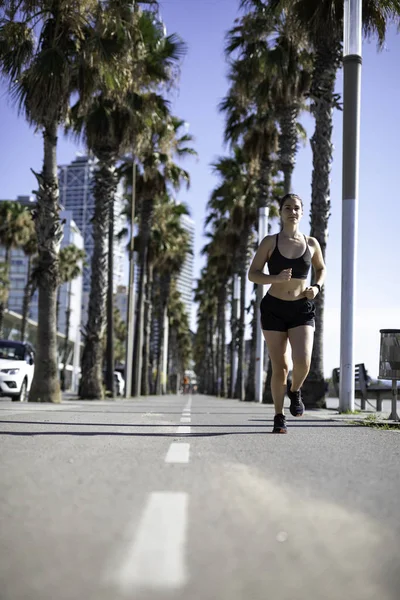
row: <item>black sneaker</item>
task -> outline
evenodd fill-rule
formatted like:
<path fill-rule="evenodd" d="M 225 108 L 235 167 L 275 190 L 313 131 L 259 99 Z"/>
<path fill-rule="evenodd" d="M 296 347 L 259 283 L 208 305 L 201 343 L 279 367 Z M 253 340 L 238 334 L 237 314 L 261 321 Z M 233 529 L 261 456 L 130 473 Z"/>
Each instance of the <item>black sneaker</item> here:
<path fill-rule="evenodd" d="M 274 425 L 272 434 L 273 433 L 281 433 L 285 434 L 287 433 L 286 420 L 284 415 L 282 414 L 276 414 L 274 418 Z"/>
<path fill-rule="evenodd" d="M 301 390 L 295 391 L 290 391 L 291 383 L 292 382 L 288 382 L 287 387 L 287 394 L 290 400 L 290 412 L 293 416 L 298 417 L 302 416 L 304 412 L 305 407 L 302 401 Z"/>

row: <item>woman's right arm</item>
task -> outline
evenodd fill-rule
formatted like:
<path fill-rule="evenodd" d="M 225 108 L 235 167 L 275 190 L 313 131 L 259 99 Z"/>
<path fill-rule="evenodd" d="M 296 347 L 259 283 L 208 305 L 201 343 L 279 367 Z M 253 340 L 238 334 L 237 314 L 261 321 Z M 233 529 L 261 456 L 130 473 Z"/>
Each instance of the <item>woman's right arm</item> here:
<path fill-rule="evenodd" d="M 263 270 L 268 258 L 268 255 L 272 247 L 275 236 L 266 236 L 262 241 L 259 246 L 251 264 L 248 274 L 248 278 L 251 282 L 262 285 L 281 283 L 291 280 L 291 269 L 287 269 L 276 275 L 272 275 L 263 273 Z"/>

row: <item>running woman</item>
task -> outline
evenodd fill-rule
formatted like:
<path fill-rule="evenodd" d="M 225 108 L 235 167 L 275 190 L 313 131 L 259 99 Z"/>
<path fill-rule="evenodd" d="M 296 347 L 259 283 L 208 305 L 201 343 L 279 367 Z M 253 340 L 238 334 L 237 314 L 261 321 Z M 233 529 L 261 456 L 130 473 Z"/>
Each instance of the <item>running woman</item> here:
<path fill-rule="evenodd" d="M 303 214 L 303 202 L 296 194 L 287 194 L 279 202 L 282 228 L 279 234 L 266 236 L 260 243 L 249 270 L 249 280 L 260 285 L 271 285 L 260 306 L 262 328 L 272 366 L 271 390 L 275 408 L 273 433 L 288 433 L 284 412 L 285 391 L 290 399 L 290 413 L 297 418 L 304 414 L 304 405 L 302 401 L 301 388 L 309 372 L 313 345 L 315 324 L 315 304 L 313 300 L 320 291 L 326 277 L 326 269 L 319 243 L 315 238 L 306 236 L 299 231 L 299 223 Z M 288 340 L 290 344 L 293 364 L 292 380 L 288 382 Z M 315 271 L 315 283 L 308 287 L 307 280 L 312 265 Z M 262 272 L 267 263 L 269 274 Z"/>

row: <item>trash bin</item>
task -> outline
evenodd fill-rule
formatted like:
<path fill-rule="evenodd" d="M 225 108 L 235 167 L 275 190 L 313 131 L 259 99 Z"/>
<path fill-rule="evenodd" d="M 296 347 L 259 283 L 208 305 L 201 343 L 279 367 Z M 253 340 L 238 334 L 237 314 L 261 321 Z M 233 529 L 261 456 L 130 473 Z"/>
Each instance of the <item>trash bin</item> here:
<path fill-rule="evenodd" d="M 398 421 L 400 420 L 397 414 L 397 380 L 400 380 L 400 329 L 380 329 L 381 338 L 380 347 L 379 372 L 378 378 L 381 379 L 392 380 L 392 411 L 389 418 Z"/>

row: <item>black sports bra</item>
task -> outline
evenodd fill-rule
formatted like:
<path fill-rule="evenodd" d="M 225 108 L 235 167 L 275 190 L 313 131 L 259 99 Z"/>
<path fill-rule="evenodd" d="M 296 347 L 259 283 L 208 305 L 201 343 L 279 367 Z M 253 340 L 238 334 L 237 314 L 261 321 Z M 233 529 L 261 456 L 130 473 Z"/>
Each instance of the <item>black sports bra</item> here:
<path fill-rule="evenodd" d="M 284 256 L 280 253 L 278 246 L 278 238 L 279 234 L 276 235 L 276 244 L 274 250 L 271 255 L 268 262 L 268 267 L 270 275 L 276 275 L 285 269 L 292 268 L 292 278 L 299 279 L 306 279 L 308 275 L 311 265 L 311 253 L 305 236 L 304 236 L 306 243 L 306 249 L 302 256 L 297 258 L 291 259 Z"/>

